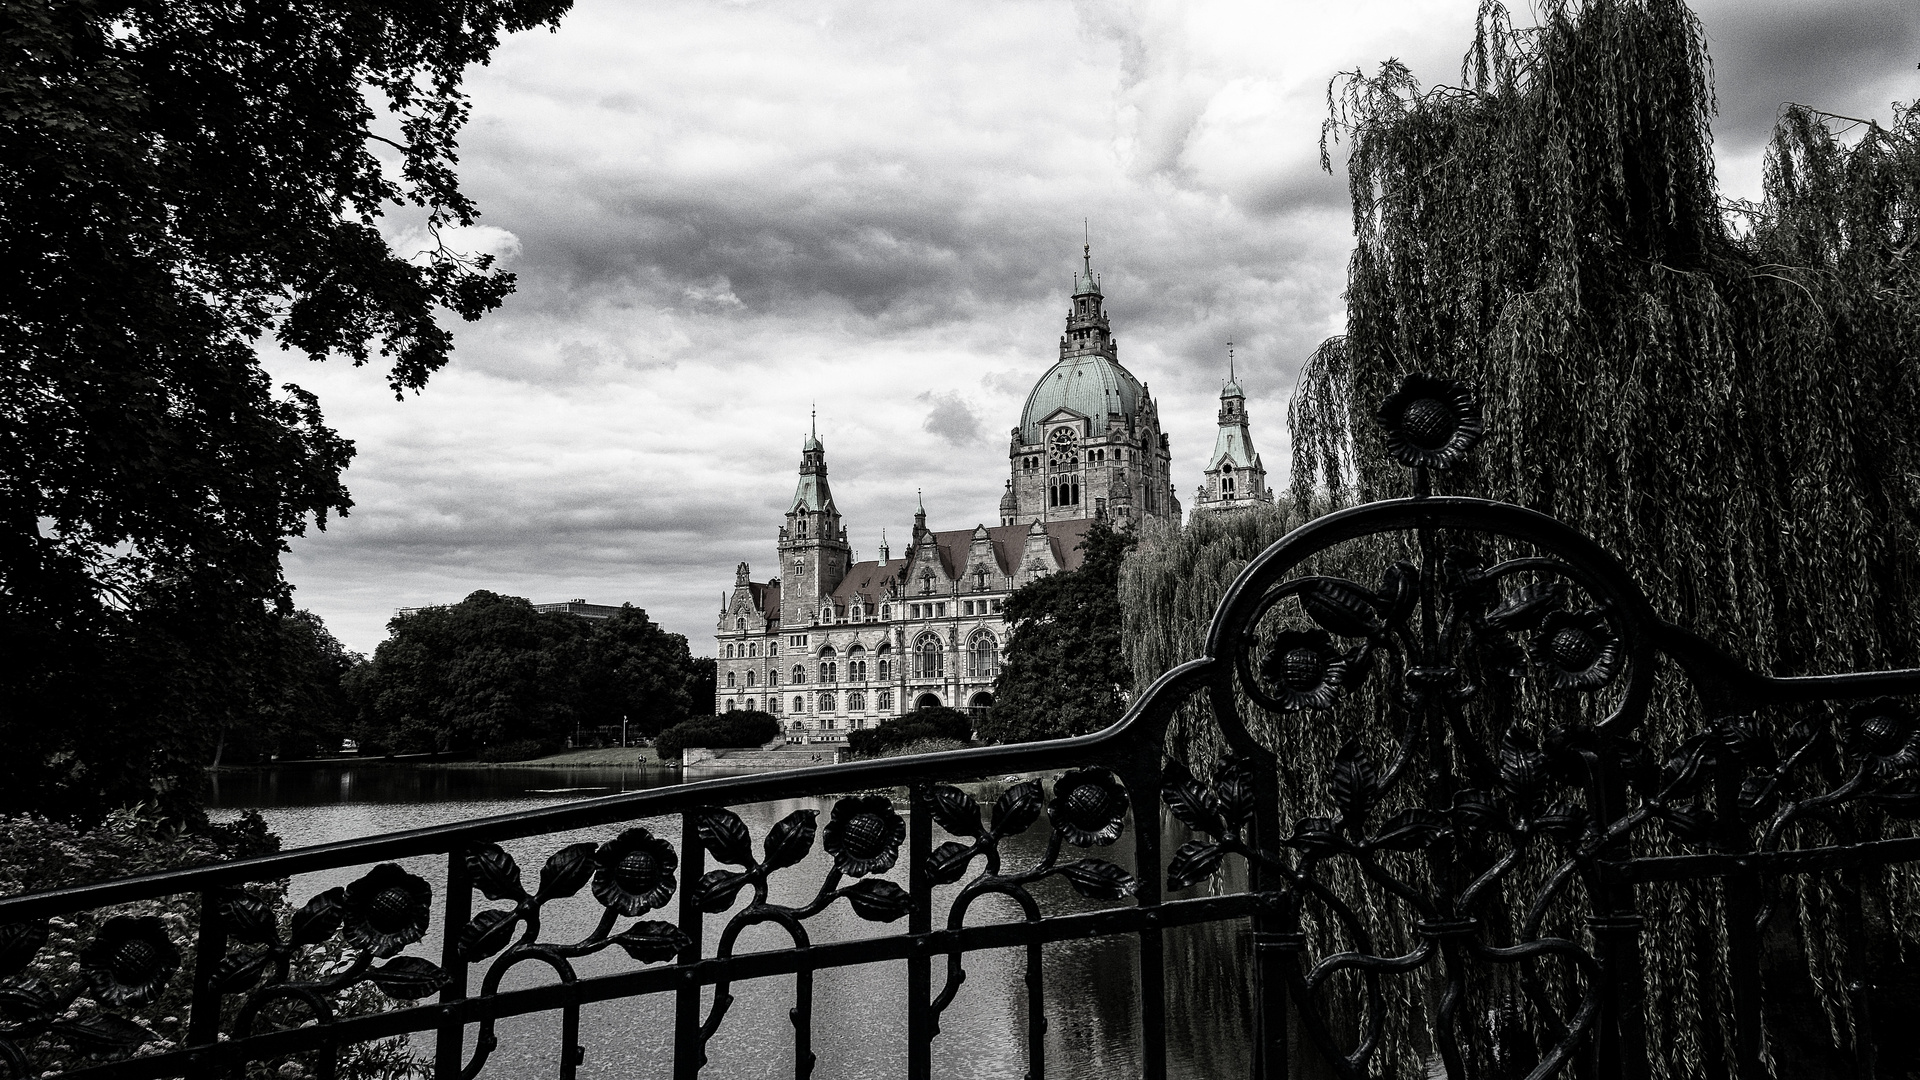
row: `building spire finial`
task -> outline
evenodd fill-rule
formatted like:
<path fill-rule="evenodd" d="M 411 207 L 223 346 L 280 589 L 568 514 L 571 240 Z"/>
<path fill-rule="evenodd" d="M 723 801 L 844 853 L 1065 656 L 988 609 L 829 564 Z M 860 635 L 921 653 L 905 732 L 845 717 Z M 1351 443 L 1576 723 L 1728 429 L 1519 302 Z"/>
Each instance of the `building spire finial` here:
<path fill-rule="evenodd" d="M 810 434 L 817 438 L 817 401 L 812 404 L 810 411 Z"/>
<path fill-rule="evenodd" d="M 1234 363 L 1233 342 L 1229 341 L 1227 345 L 1229 356 L 1229 382 L 1235 381 L 1234 368 Z"/>

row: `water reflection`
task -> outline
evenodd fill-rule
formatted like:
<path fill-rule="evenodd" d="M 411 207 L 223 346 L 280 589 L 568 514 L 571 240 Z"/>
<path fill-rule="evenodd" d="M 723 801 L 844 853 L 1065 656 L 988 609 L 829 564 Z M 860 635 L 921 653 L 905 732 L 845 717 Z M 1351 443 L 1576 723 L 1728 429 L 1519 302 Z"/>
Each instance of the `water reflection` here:
<path fill-rule="evenodd" d="M 361 766 L 337 769 L 268 770 L 221 774 L 214 790 L 224 817 L 257 807 L 291 848 L 676 783 L 677 774 L 660 768 L 478 768 Z M 1132 937 L 1065 941 L 1043 947 L 1046 1073 L 1071 1080 L 1138 1074 L 1140 1016 L 1135 973 L 1138 945 Z M 1169 1072 L 1174 1077 L 1224 1077 L 1246 1073 L 1249 1012 L 1244 927 L 1238 923 L 1179 928 L 1165 932 Z M 812 1035 L 817 1077 L 893 1077 L 906 1072 L 906 968 L 895 962 L 816 972 Z M 968 1080 L 1026 1076 L 1028 1029 L 1024 947 L 971 953 L 965 959 L 967 978 L 939 1022 L 934 1075 Z M 708 1075 L 731 1078 L 784 1077 L 793 1074 L 793 975 L 734 984 L 735 1000 L 709 1047 Z M 672 1058 L 672 997 L 662 995 L 597 1004 L 582 1009 L 583 1078 L 668 1077 Z M 503 1020 L 499 1044 L 483 1076 L 526 1077 L 557 1074 L 560 1017 L 553 1014 Z M 568 940 L 588 934 L 602 909 L 585 892 L 543 909 L 544 940 Z M 773 875 L 773 901 L 799 904 L 812 896 L 832 862 L 818 846 L 801 865 Z M 614 830 L 608 827 L 511 842 L 505 845 L 531 879 L 549 854 L 572 842 L 605 840 Z M 840 902 L 806 924 L 815 944 L 864 937 L 875 929 Z M 773 823 L 796 809 L 813 808 L 826 820 L 832 800 L 792 799 L 735 807 L 759 843 Z M 1055 877 L 1033 887 L 1036 900 L 1047 915 L 1100 908 Z M 1045 851 L 1044 827 L 1002 843 L 1008 868 L 1032 864 Z M 295 901 L 357 877 L 362 868 L 303 875 L 291 884 Z M 976 900 L 967 919 L 973 925 L 1019 919 L 1018 907 L 1001 896 Z M 617 948 L 575 961 L 582 978 L 633 968 Z M 735 951 L 785 948 L 789 942 L 776 927 L 759 925 L 744 933 Z M 529 963 L 507 974 L 503 990 L 540 985 L 554 977 L 541 965 Z M 444 856 L 403 862 L 441 889 L 446 878 Z M 678 818 L 636 821 L 678 844 Z M 1130 840 L 1097 853 L 1133 871 Z M 438 960 L 438 920 L 428 938 L 408 952 Z M 962 886 L 935 891 L 936 926 Z M 707 918 L 705 940 L 710 953 L 729 916 Z M 1169 852 L 1188 839 L 1176 821 L 1162 841 Z M 933 974 L 935 993 L 946 981 L 945 958 L 938 957 Z M 908 874 L 904 861 L 886 876 L 905 888 Z"/>

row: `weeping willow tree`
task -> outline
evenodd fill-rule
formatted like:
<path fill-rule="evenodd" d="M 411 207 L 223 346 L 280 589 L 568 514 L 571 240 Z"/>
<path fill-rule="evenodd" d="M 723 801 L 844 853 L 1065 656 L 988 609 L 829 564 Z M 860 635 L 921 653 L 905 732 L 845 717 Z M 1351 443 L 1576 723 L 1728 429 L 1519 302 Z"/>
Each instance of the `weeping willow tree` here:
<path fill-rule="evenodd" d="M 1398 62 L 1334 80 L 1322 149 L 1346 148 L 1357 244 L 1349 268 L 1347 334 L 1324 343 L 1306 363 L 1291 409 L 1294 519 L 1355 502 L 1407 494 L 1406 471 L 1387 457 L 1372 414 L 1408 371 L 1421 370 L 1476 384 L 1491 430 L 1467 468 L 1439 478 L 1437 490 L 1516 502 L 1568 522 L 1624 558 L 1663 617 L 1709 636 L 1762 672 L 1796 674 L 1920 663 L 1920 447 L 1920 255 L 1920 111 L 1902 106 L 1885 125 L 1785 105 L 1767 154 L 1761 202 L 1731 202 L 1719 196 L 1711 150 L 1713 94 L 1701 25 L 1678 0 L 1544 0 L 1537 28 L 1512 27 L 1501 4 L 1485 3 L 1457 85 L 1424 87 Z M 1199 518 L 1184 530 L 1147 538 L 1122 575 L 1127 645 L 1139 686 L 1198 650 L 1214 605 L 1237 570 L 1290 522 Z M 1712 1075 L 1725 1049 L 1728 997 L 1712 892 L 1674 891 L 1649 899 L 1648 1017 L 1658 1076 Z M 1856 1025 L 1837 960 L 1836 907 L 1857 902 L 1816 881 L 1793 897 L 1798 919 L 1771 938 L 1774 1038 L 1767 1049 L 1778 1075 L 1836 1075 L 1846 1058 L 1813 1044 L 1847 1047 Z M 1873 884 L 1890 957 L 1912 948 L 1900 916 L 1920 908 L 1914 875 L 1897 873 Z M 1667 746 L 1698 729 L 1698 713 L 1679 685 L 1662 684 L 1647 721 L 1648 741 Z M 1416 1000 L 1379 1063 L 1383 1076 L 1420 1073 Z M 1184 717 L 1170 749 L 1202 766 L 1215 750 L 1202 717 Z M 1345 730 L 1295 730 L 1302 769 L 1324 768 Z M 1308 800 L 1324 777 L 1283 775 L 1283 801 Z M 1285 718 L 1253 718 L 1284 742 Z"/>
<path fill-rule="evenodd" d="M 1541 28 L 1514 30 L 1498 4 L 1486 5 L 1459 85 L 1425 89 L 1398 63 L 1335 81 L 1326 138 L 1347 143 L 1356 241 L 1349 274 L 1347 334 L 1319 349 L 1305 368 L 1292 408 L 1294 498 L 1302 507 L 1317 488 L 1342 501 L 1404 494 L 1404 471 L 1386 458 L 1371 413 L 1410 369 L 1465 379 L 1478 385 L 1493 430 L 1472 465 L 1441 486 L 1529 506 L 1578 526 L 1627 560 L 1668 618 L 1715 634 L 1759 668 L 1787 674 L 1920 660 L 1914 602 L 1920 595 L 1920 447 L 1911 435 L 1920 421 L 1920 274 L 1910 253 L 1920 234 L 1920 114 L 1902 108 L 1890 126 L 1854 121 L 1850 143 L 1834 130 L 1839 118 L 1787 105 L 1768 153 L 1762 203 L 1724 204 L 1717 195 L 1708 123 L 1714 106 L 1699 22 L 1676 0 L 1547 2 Z"/>

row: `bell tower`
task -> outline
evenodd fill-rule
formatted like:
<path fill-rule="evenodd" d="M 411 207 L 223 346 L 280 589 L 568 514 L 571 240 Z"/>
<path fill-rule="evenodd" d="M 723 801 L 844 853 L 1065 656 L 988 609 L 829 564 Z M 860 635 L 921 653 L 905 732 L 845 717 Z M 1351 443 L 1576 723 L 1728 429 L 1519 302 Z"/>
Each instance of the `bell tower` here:
<path fill-rule="evenodd" d="M 1267 486 L 1264 465 L 1253 444 L 1243 391 L 1234 375 L 1232 343 L 1228 343 L 1229 378 L 1221 391 L 1216 444 L 1204 473 L 1204 481 L 1199 489 L 1194 509 L 1211 511 L 1230 510 L 1273 501 L 1273 494 Z"/>
<path fill-rule="evenodd" d="M 781 623 L 784 628 L 801 628 L 814 623 L 822 601 L 841 583 L 851 564 L 851 549 L 829 487 L 823 445 L 812 428 L 803 445 L 797 488 L 786 515 L 786 525 L 780 530 L 778 547 L 781 566 Z"/>

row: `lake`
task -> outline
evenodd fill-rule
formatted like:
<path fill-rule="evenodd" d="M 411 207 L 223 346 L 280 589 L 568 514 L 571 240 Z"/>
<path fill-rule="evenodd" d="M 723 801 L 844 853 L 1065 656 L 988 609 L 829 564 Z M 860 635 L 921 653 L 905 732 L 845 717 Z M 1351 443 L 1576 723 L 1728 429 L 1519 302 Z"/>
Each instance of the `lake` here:
<path fill-rule="evenodd" d="M 372 764 L 325 768 L 263 769 L 216 775 L 215 817 L 228 821 L 244 809 L 259 809 L 288 849 L 679 783 L 678 773 L 661 768 L 416 767 Z M 1047 1075 L 1072 1080 L 1137 1075 L 1139 1068 L 1133 938 L 1120 937 L 1048 944 L 1044 951 Z M 1166 940 L 1170 1076 L 1227 1078 L 1247 1071 L 1248 991 L 1242 962 L 1248 933 L 1242 923 L 1168 930 Z M 817 1078 L 888 1078 L 906 1072 L 906 966 L 892 962 L 815 973 L 813 1043 Z M 969 953 L 966 981 L 941 1020 L 934 1046 L 935 1075 L 963 1080 L 1025 1077 L 1027 1031 L 1023 949 Z M 733 1005 L 710 1043 L 707 1075 L 739 1080 L 792 1076 L 792 976 L 735 984 Z M 583 1078 L 664 1078 L 671 1074 L 672 996 L 658 995 L 588 1006 L 582 1010 Z M 500 1043 L 481 1076 L 520 1078 L 557 1075 L 558 1013 L 501 1021 Z M 573 940 L 589 932 L 603 909 L 584 891 L 543 908 L 544 941 Z M 607 827 L 506 843 L 530 883 L 547 856 L 572 842 L 609 840 L 619 829 Z M 811 897 L 831 863 L 817 843 L 805 862 L 773 876 L 773 902 L 799 903 Z M 825 823 L 834 800 L 809 797 L 735 807 L 759 844 L 772 824 L 796 809 L 814 808 Z M 806 923 L 815 944 L 855 938 L 875 932 L 842 901 Z M 402 862 L 436 887 L 436 916 L 429 938 L 407 951 L 439 961 L 439 892 L 444 882 L 444 856 Z M 1056 877 L 1032 887 L 1045 914 L 1109 907 L 1083 900 Z M 288 894 L 295 903 L 360 876 L 365 867 L 296 877 Z M 1003 845 L 1008 867 L 1031 864 L 1044 849 L 1045 829 L 1037 827 Z M 634 962 L 614 948 L 574 961 L 581 978 L 632 969 Z M 973 904 L 968 924 L 1018 919 L 1018 909 L 1000 897 L 985 897 Z M 786 947 L 780 931 L 762 925 L 744 933 L 736 952 Z M 536 962 L 510 971 L 503 989 L 538 985 L 552 977 Z M 678 843 L 678 817 L 634 821 Z M 1131 869 L 1131 843 L 1092 852 Z M 941 925 L 957 885 L 935 891 L 935 925 Z M 705 943 L 711 951 L 729 915 L 708 916 Z M 1163 840 L 1169 852 L 1187 838 L 1176 821 Z M 934 992 L 946 983 L 945 958 L 935 958 Z M 886 876 L 905 887 L 905 859 Z M 485 964 L 474 966 L 471 985 L 477 992 Z"/>

